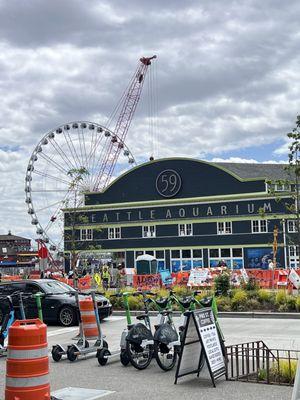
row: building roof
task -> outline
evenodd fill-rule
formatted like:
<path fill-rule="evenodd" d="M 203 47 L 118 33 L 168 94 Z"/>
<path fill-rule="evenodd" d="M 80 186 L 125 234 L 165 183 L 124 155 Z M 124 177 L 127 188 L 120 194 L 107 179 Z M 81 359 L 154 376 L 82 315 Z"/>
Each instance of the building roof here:
<path fill-rule="evenodd" d="M 229 171 L 243 179 L 248 179 L 263 178 L 273 180 L 285 180 L 289 179 L 288 172 L 284 169 L 288 164 L 266 164 L 252 163 L 254 164 L 246 163 L 234 163 L 220 162 L 210 163 L 216 165 Z"/>
<path fill-rule="evenodd" d="M 18 241 L 16 240 L 21 241 L 19 240 L 26 241 L 30 241 L 30 239 L 8 233 L 9 234 L 4 235 L 0 235 L 0 241 Z"/>

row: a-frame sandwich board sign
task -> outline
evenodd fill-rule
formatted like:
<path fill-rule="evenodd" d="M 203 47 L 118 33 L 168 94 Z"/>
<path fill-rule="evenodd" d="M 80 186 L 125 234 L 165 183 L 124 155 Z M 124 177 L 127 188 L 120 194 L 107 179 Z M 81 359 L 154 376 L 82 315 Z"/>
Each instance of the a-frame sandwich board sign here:
<path fill-rule="evenodd" d="M 183 332 L 180 354 L 175 377 L 175 385 L 179 378 L 191 374 L 195 374 L 199 377 L 201 371 L 205 363 L 206 362 L 213 386 L 215 387 L 215 380 L 220 377 L 226 374 L 226 368 L 222 351 L 213 313 L 209 307 L 185 313 L 187 317 L 185 328 Z"/>

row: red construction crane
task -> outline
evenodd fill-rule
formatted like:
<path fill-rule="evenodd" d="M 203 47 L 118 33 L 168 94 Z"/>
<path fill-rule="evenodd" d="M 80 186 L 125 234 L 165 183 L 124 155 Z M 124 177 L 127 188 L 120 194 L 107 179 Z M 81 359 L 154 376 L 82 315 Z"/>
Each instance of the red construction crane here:
<path fill-rule="evenodd" d="M 126 93 L 121 107 L 121 111 L 116 123 L 115 129 L 113 130 L 114 136 L 111 137 L 109 147 L 106 155 L 99 169 L 99 173 L 95 182 L 94 191 L 101 191 L 107 186 L 111 178 L 120 153 L 123 147 L 122 143 L 124 142 L 131 123 L 133 118 L 134 113 L 138 104 L 148 68 L 151 64 L 151 60 L 155 59 L 156 55 L 149 57 L 144 57 L 140 58 L 137 69 L 131 81 L 128 89 Z"/>

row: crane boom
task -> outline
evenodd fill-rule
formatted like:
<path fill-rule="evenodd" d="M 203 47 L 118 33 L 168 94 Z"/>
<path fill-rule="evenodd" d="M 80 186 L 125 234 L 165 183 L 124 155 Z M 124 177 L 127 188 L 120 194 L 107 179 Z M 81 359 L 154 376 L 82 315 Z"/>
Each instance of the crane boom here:
<path fill-rule="evenodd" d="M 155 59 L 156 55 L 149 57 L 144 57 L 140 58 L 138 67 L 123 101 L 121 111 L 116 123 L 115 129 L 113 130 L 114 134 L 111 138 L 108 150 L 106 155 L 104 158 L 99 170 L 100 171 L 95 182 L 94 191 L 102 191 L 107 185 L 111 178 L 119 155 L 123 147 L 122 144 L 124 142 L 135 112 L 137 105 L 138 104 L 148 68 L 151 64 L 151 60 Z M 119 142 L 117 138 L 121 138 Z"/>

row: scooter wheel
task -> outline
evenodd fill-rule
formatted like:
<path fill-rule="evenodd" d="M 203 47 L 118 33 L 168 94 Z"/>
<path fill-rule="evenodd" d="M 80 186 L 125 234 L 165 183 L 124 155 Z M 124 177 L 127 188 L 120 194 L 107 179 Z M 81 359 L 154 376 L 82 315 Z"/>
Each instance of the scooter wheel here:
<path fill-rule="evenodd" d="M 124 366 L 127 366 L 130 362 L 130 360 L 127 354 L 126 350 L 121 350 L 120 357 L 121 364 Z"/>
<path fill-rule="evenodd" d="M 111 355 L 110 351 L 106 348 L 104 347 L 99 351 L 97 352 L 97 356 L 98 362 L 101 366 L 105 366 L 108 360 L 107 356 Z"/>
<path fill-rule="evenodd" d="M 103 348 L 109 349 L 107 348 L 109 347 L 107 341 L 103 340 Z"/>
<path fill-rule="evenodd" d="M 78 350 L 77 349 L 76 346 L 73 345 L 69 347 L 67 353 L 67 357 L 69 361 L 73 362 L 77 359 L 78 355 L 74 353 Z"/>
<path fill-rule="evenodd" d="M 59 362 L 60 361 L 62 357 L 61 353 L 61 349 L 60 346 L 56 345 L 54 346 L 53 346 L 51 354 L 52 354 L 52 358 L 55 362 Z"/>

